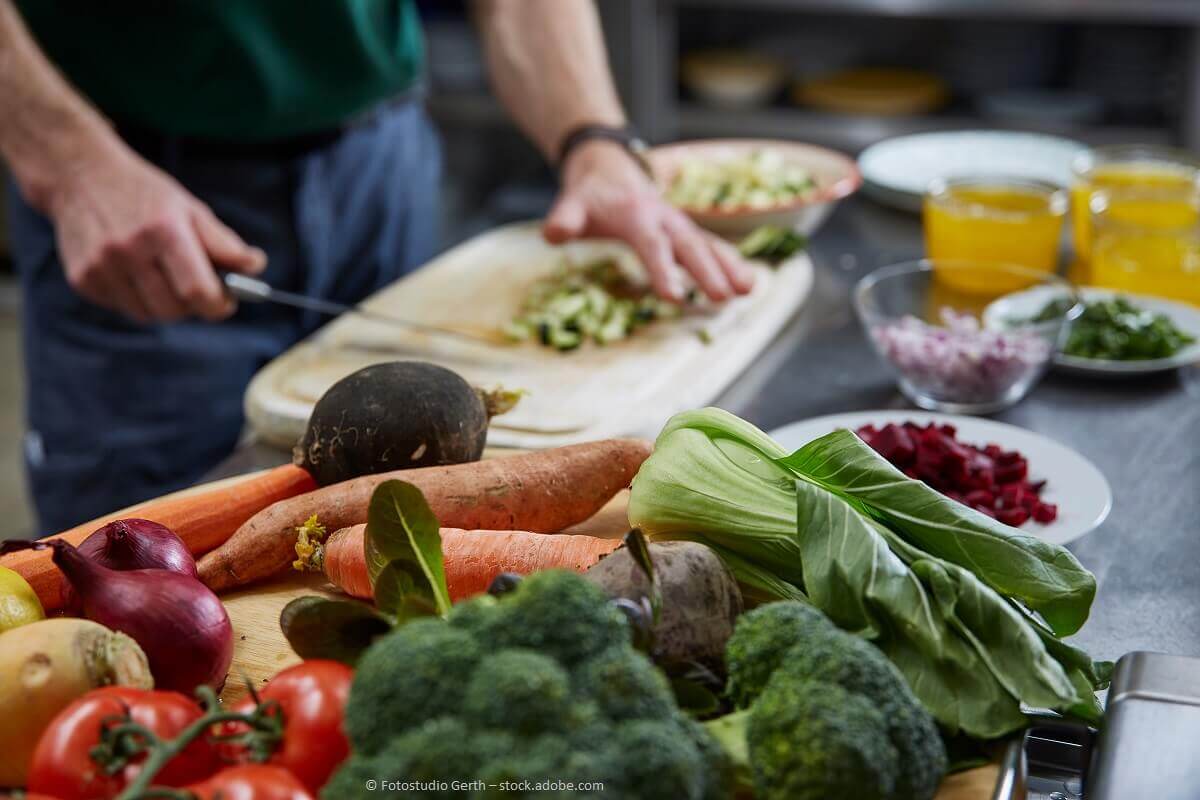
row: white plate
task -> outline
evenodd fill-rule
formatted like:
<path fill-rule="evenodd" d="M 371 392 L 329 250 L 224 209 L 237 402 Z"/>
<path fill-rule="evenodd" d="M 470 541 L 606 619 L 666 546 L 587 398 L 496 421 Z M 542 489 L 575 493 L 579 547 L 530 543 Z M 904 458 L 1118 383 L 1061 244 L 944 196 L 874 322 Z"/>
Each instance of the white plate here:
<path fill-rule="evenodd" d="M 1065 187 L 1072 183 L 1071 163 L 1084 147 L 1081 143 L 1060 137 L 1027 133 L 980 130 L 915 134 L 884 140 L 869 147 L 860 154 L 858 164 L 864 181 L 863 190 L 882 203 L 906 210 L 919 211 L 924 193 L 933 180 L 982 175 L 1035 178 Z"/>
<path fill-rule="evenodd" d="M 1010 424 L 974 417 L 894 409 L 829 415 L 796 422 L 769 432 L 787 450 L 794 451 L 810 441 L 840 428 L 854 430 L 866 424 L 882 425 L 910 421 L 923 425 L 932 422 L 955 426 L 958 440 L 978 446 L 995 443 L 1007 450 L 1017 450 L 1027 458 L 1031 480 L 1045 479 L 1047 483 L 1041 495 L 1044 501 L 1058 505 L 1058 518 L 1046 526 L 1031 520 L 1019 529 L 1052 543 L 1063 544 L 1078 539 L 1098 527 L 1108 515 L 1112 504 L 1112 495 L 1108 482 L 1096 466 L 1077 452 L 1045 436 Z"/>
<path fill-rule="evenodd" d="M 1093 287 L 1081 287 L 1079 292 L 1085 302 L 1108 299 L 1119 295 L 1127 298 L 1137 307 L 1167 316 L 1177 328 L 1198 340 L 1167 358 L 1124 361 L 1086 358 L 1059 353 L 1054 358 L 1055 365 L 1071 372 L 1108 377 L 1120 377 L 1142 375 L 1173 369 L 1200 361 L 1200 307 L 1156 297 Z M 1047 303 L 1061 292 L 1049 286 L 1030 289 L 1004 296 L 991 303 L 984 311 L 983 319 L 986 327 L 1004 327 L 1006 320 L 1026 318 L 1036 315 Z"/>

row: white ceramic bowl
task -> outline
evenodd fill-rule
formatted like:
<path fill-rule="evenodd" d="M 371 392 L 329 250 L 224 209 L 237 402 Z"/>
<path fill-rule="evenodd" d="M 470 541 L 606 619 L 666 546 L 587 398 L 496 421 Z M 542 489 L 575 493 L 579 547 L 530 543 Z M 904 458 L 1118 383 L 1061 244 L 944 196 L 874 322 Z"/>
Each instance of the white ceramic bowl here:
<path fill-rule="evenodd" d="M 717 234 L 733 238 L 740 237 L 763 225 L 773 225 L 793 230 L 810 237 L 825 220 L 838 201 L 855 192 L 861 184 L 861 176 L 853 159 L 839 152 L 818 146 L 783 140 L 741 139 L 687 141 L 653 148 L 648 154 L 657 182 L 665 191 L 683 162 L 698 159 L 728 160 L 766 149 L 777 151 L 789 162 L 802 166 L 814 176 L 818 188 L 811 195 L 767 208 L 682 208 L 694 221 Z"/>

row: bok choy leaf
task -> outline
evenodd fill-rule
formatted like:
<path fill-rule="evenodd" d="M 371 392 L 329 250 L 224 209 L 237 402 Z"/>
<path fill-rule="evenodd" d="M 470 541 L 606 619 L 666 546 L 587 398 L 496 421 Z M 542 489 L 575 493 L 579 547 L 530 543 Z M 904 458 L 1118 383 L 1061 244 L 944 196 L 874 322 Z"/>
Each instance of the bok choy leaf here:
<path fill-rule="evenodd" d="M 967 569 L 997 593 L 1018 599 L 1041 615 L 1056 634 L 1068 635 L 1077 631 L 1086 620 L 1096 589 L 1095 579 L 1067 549 L 1014 529 L 939 493 L 921 481 L 909 479 L 849 430 L 839 430 L 813 441 L 778 462 L 802 477 L 842 496 L 856 500 L 907 541 L 934 556 Z"/>
<path fill-rule="evenodd" d="M 684 539 L 707 544 L 726 562 L 752 602 L 788 598 L 809 600 L 840 626 L 874 641 L 900 669 L 921 701 L 947 730 L 990 739 L 1025 725 L 1022 705 L 1051 708 L 1095 722 L 1100 712 L 1093 691 L 1106 681 L 1110 667 L 1058 639 L 1057 632 L 1072 632 L 1085 622 L 1095 590 L 1095 579 L 1065 550 L 1029 537 L 959 505 L 899 473 L 848 430 L 818 439 L 791 455 L 755 427 L 717 408 L 676 414 L 657 439 L 655 450 L 634 479 L 629 508 L 630 523 L 654 539 Z"/>

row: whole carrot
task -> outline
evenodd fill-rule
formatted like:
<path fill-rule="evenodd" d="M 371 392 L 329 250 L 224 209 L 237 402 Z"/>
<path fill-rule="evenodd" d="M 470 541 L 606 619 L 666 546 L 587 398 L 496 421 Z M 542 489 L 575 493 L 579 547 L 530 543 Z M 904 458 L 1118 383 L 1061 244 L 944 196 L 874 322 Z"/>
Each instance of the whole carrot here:
<path fill-rule="evenodd" d="M 546 533 L 558 531 L 588 519 L 629 483 L 652 449 L 651 442 L 616 438 L 472 463 L 397 471 L 356 478 L 274 504 L 247 521 L 225 543 L 197 562 L 201 580 L 218 592 L 278 574 L 294 561 L 297 530 L 313 516 L 328 531 L 366 522 L 370 497 L 379 483 L 398 478 L 419 488 L 442 525 L 471 530 L 516 530 Z"/>
<path fill-rule="evenodd" d="M 558 568 L 583 572 L 620 546 L 622 541 L 582 535 L 533 533 L 521 531 L 469 530 L 442 527 L 441 534 L 444 566 L 450 598 L 455 601 L 486 591 L 495 576 L 505 571 L 525 575 L 536 571 Z M 334 532 L 324 546 L 323 564 L 326 575 L 333 584 L 352 596 L 369 599 L 372 595 L 366 564 L 364 542 L 365 525 L 357 525 Z"/>
<path fill-rule="evenodd" d="M 317 488 L 312 477 L 300 467 L 286 465 L 248 476 L 244 479 L 178 493 L 146 502 L 74 527 L 48 538 L 62 538 L 77 546 L 98 528 L 117 519 L 137 517 L 157 522 L 173 530 L 196 556 L 220 545 L 251 516 L 276 502 Z M 14 552 L 0 557 L 0 565 L 15 570 L 32 586 L 47 610 L 61 608 L 64 602 L 65 578 L 51 560 L 51 550 Z"/>

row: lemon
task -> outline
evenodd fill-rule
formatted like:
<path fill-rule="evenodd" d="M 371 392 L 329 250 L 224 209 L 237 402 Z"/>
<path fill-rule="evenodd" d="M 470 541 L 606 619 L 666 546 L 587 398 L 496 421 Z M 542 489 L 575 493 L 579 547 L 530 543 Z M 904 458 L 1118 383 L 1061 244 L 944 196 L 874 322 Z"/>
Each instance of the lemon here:
<path fill-rule="evenodd" d="M 44 619 L 45 614 L 38 597 L 31 587 L 16 571 L 0 566 L 0 633 L 19 626 Z"/>

